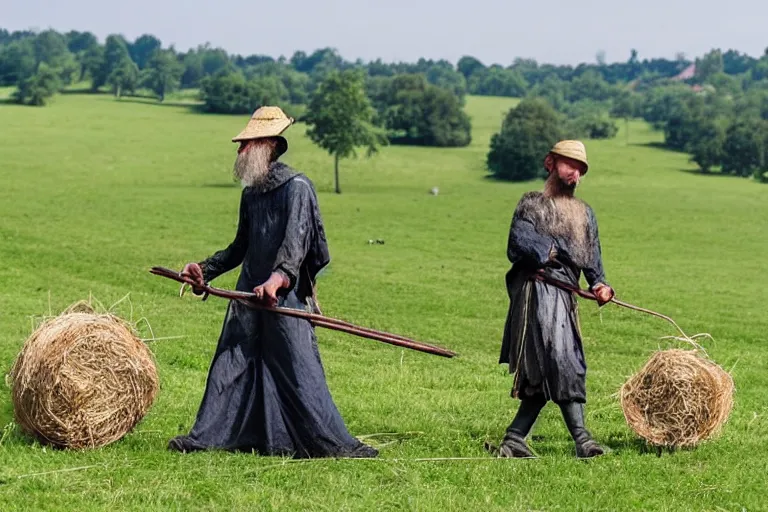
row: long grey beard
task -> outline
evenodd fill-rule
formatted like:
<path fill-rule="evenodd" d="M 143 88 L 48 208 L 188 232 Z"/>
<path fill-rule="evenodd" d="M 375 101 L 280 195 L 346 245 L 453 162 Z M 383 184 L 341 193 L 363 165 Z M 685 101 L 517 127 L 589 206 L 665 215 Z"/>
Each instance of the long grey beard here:
<path fill-rule="evenodd" d="M 254 146 L 244 153 L 238 154 L 233 169 L 234 178 L 239 181 L 243 187 L 256 187 L 262 184 L 265 180 L 269 172 L 271 149 L 267 146 Z"/>

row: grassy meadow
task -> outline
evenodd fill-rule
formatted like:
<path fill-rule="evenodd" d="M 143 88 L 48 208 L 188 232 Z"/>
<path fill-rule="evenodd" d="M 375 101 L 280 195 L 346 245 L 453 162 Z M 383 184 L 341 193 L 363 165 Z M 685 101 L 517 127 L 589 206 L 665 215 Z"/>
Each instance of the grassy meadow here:
<path fill-rule="evenodd" d="M 108 307 L 127 297 L 114 308 L 127 319 L 146 319 L 156 337 L 176 337 L 149 342 L 160 370 L 161 393 L 145 420 L 123 440 L 102 449 L 79 453 L 52 450 L 31 442 L 15 428 L 8 386 L 0 385 L 0 510 L 518 510 L 765 510 L 768 431 L 768 365 L 765 258 L 768 187 L 743 179 L 695 174 L 687 156 L 657 148 L 662 136 L 641 123 L 631 123 L 628 146 L 623 131 L 612 141 L 586 141 L 592 168 L 577 193 L 597 211 L 607 277 L 623 300 L 668 314 L 689 334 L 709 332 L 715 340 L 705 344 L 712 358 L 734 374 L 737 390 L 734 411 L 721 436 L 693 450 L 661 455 L 644 449 L 626 425 L 614 393 L 676 331 L 662 320 L 616 307 L 582 303 L 581 316 L 588 367 L 587 428 L 613 452 L 594 461 L 578 461 L 558 409 L 550 403 L 534 429 L 531 446 L 541 457 L 536 460 L 494 459 L 482 449 L 484 440 L 499 442 L 518 405 L 508 396 L 513 377 L 497 361 L 507 305 L 505 286 L 507 232 L 513 210 L 522 192 L 542 186 L 541 182 L 514 184 L 489 181 L 483 168 L 489 141 L 515 100 L 469 97 L 466 107 L 473 119 L 473 143 L 462 149 L 386 147 L 376 157 L 341 161 L 341 195 L 333 194 L 333 160 L 304 137 L 305 127 L 297 124 L 286 133 L 291 147 L 284 160 L 309 176 L 317 187 L 332 255 L 331 266 L 318 282 L 324 314 L 455 349 L 460 357 L 445 359 L 318 328 L 320 347 L 331 391 L 353 435 L 392 434 L 379 459 L 294 462 L 246 454 L 202 453 L 183 455 L 166 451 L 168 439 L 192 427 L 227 305 L 222 299 L 179 298 L 176 283 L 148 274 L 151 265 L 179 268 L 226 246 L 235 234 L 239 189 L 230 176 L 236 146 L 229 141 L 247 122 L 247 116 L 201 115 L 181 105 L 162 105 L 101 95 L 62 95 L 44 109 L 0 104 L 0 371 L 5 376 L 37 318 L 92 296 Z M 234 288 L 238 270 L 217 279 L 216 286 Z"/>

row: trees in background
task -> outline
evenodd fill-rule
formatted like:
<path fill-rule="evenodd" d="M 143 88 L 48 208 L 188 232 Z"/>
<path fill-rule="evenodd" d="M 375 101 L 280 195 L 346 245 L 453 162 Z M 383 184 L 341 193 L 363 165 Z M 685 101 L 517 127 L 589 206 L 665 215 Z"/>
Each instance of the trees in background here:
<path fill-rule="evenodd" d="M 112 70 L 107 78 L 107 84 L 110 85 L 115 96 L 119 98 L 125 93 L 134 93 L 139 83 L 139 68 L 134 62 L 129 59 L 123 60 Z"/>
<path fill-rule="evenodd" d="M 364 77 L 361 72 L 354 70 L 330 72 L 318 86 L 309 104 L 305 119 L 309 127 L 307 134 L 312 141 L 332 155 L 334 159 L 335 193 L 341 193 L 339 178 L 339 160 L 357 155 L 357 148 L 364 147 L 368 155 L 375 153 L 380 145 L 386 142 L 381 130 L 373 125 L 374 109 L 365 92 Z"/>
<path fill-rule="evenodd" d="M 527 98 L 509 111 L 504 120 L 500 131 L 492 136 L 489 152 L 487 156 L 487 166 L 494 178 L 510 181 L 525 181 L 543 176 L 543 158 L 555 143 L 564 137 L 561 128 L 561 118 L 550 104 L 542 98 Z"/>
<path fill-rule="evenodd" d="M 17 103 L 27 105 L 41 106 L 45 105 L 52 96 L 57 92 L 61 85 L 60 78 L 55 68 L 49 67 L 46 63 L 41 63 L 33 74 L 21 80 L 17 88 L 12 97 Z"/>
<path fill-rule="evenodd" d="M 155 49 L 142 72 L 142 84 L 155 94 L 160 102 L 164 101 L 166 95 L 179 87 L 181 78 L 184 71 L 182 64 L 178 61 L 173 53 L 169 50 Z"/>
<path fill-rule="evenodd" d="M 629 120 L 637 116 L 640 99 L 637 94 L 627 90 L 622 90 L 616 97 L 612 105 L 610 113 L 611 117 L 623 119 L 625 122 L 625 134 L 627 145 L 629 142 Z"/>
<path fill-rule="evenodd" d="M 116 96 L 143 95 L 163 100 L 176 89 L 194 89 L 203 101 L 205 112 L 244 115 L 267 103 L 278 103 L 297 119 L 328 77 L 354 69 L 364 77 L 365 91 L 375 110 L 372 123 L 386 131 L 389 143 L 450 147 L 466 146 L 472 139 L 470 122 L 463 110 L 466 94 L 542 99 L 556 112 L 563 136 L 594 139 L 615 137 L 622 118 L 628 143 L 631 118 L 642 118 L 662 133 L 668 148 L 687 152 L 703 172 L 721 172 L 764 179 L 765 158 L 749 156 L 761 143 L 744 139 L 745 125 L 761 134 L 768 119 L 768 52 L 756 58 L 736 51 L 716 48 L 692 60 L 679 53 L 674 59 L 642 59 L 634 49 L 626 61 L 607 64 L 604 54 L 598 53 L 596 62 L 557 66 L 519 57 L 508 64 L 485 63 L 470 55 L 463 56 L 455 65 L 445 60 L 420 59 L 415 62 L 347 61 L 332 47 L 275 58 L 262 54 L 234 55 L 206 43 L 183 53 L 163 46 L 161 39 L 146 33 L 131 41 L 118 34 L 108 35 L 102 44 L 91 32 L 9 31 L 0 29 L 0 86 L 16 86 L 12 100 L 29 105 L 45 105 L 56 92 L 84 83 L 94 92 L 110 92 Z M 729 148 L 747 147 L 741 154 Z"/>
<path fill-rule="evenodd" d="M 760 181 L 765 181 L 768 168 L 766 164 L 766 150 L 768 150 L 768 124 L 765 120 L 752 118 L 743 120 L 736 120 L 728 126 L 722 145 L 722 173 L 745 177 L 753 176 Z"/>
<path fill-rule="evenodd" d="M 459 147 L 468 145 L 471 140 L 471 123 L 458 98 L 448 90 L 430 84 L 423 75 L 407 73 L 379 79 L 368 90 L 377 111 L 376 124 L 385 128 L 393 144 L 419 145 L 443 147 Z"/>

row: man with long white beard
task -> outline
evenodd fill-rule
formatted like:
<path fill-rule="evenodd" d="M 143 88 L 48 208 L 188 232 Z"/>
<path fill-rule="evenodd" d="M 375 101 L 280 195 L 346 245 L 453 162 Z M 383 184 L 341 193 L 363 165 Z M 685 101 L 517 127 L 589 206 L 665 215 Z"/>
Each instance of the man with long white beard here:
<path fill-rule="evenodd" d="M 550 400 L 558 404 L 575 445 L 576 456 L 580 459 L 604 454 L 603 448 L 594 440 L 584 426 L 585 383 L 586 369 L 576 301 L 572 293 L 532 278 L 538 272 L 576 287 L 582 272 L 601 306 L 613 299 L 614 291 L 606 282 L 596 219 L 592 207 L 573 195 L 578 183 L 589 167 L 585 147 L 580 141 L 559 141 L 545 157 L 544 165 L 549 174 L 543 191 L 535 191 L 524 194 L 514 212 L 509 234 L 507 254 L 512 266 L 505 278 L 510 301 L 499 362 L 508 365 L 510 373 L 515 373 L 511 396 L 520 400 L 520 406 L 498 449 L 501 457 L 534 457 L 525 440 L 543 407 Z"/>
<path fill-rule="evenodd" d="M 376 457 L 378 452 L 355 438 L 349 433 L 328 389 L 313 327 L 308 320 L 251 308 L 231 300 L 209 372 L 204 396 L 190 435 L 176 437 L 169 442 L 169 449 L 185 452 L 208 449 L 256 452 L 263 455 L 292 456 L 296 458 L 336 457 Z M 294 122 L 277 107 L 262 107 L 255 112 L 246 127 L 233 141 L 240 144 L 233 174 L 243 185 L 239 208 L 239 223 L 233 243 L 201 262 L 187 264 L 181 273 L 191 277 L 201 286 L 243 263 L 236 290 L 254 292 L 266 305 L 319 311 L 314 296 L 314 284 L 317 274 L 331 261 L 313 183 L 308 178 L 277 159 L 287 151 L 287 141 L 281 134 Z"/>

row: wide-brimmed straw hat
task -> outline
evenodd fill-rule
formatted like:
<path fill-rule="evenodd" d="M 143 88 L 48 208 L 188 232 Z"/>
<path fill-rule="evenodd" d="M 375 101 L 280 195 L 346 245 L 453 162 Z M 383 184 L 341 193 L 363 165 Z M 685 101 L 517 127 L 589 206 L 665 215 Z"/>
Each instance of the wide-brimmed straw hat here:
<path fill-rule="evenodd" d="M 589 168 L 589 165 L 585 146 L 581 141 L 575 140 L 564 140 L 556 143 L 552 148 L 549 153 L 570 158 L 583 163 L 585 166 L 584 174 L 586 174 Z"/>
<path fill-rule="evenodd" d="M 287 149 L 287 142 L 281 134 L 294 123 L 294 119 L 286 115 L 281 108 L 274 106 L 263 106 L 256 110 L 253 114 L 246 127 L 236 136 L 231 140 L 234 142 L 239 142 L 264 138 L 277 138 L 282 146 L 279 152 L 282 153 Z"/>

